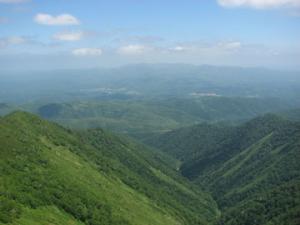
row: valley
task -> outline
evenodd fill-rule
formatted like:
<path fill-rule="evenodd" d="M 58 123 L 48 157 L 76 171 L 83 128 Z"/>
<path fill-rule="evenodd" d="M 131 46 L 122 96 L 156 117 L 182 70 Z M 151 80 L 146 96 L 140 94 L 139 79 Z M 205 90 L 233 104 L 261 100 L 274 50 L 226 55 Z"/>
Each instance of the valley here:
<path fill-rule="evenodd" d="M 152 0 L 137 1 L 133 0 L 0 0 L 0 225 L 300 225 L 300 0 L 200 0 L 196 1 Z"/>
<path fill-rule="evenodd" d="M 16 92 L 0 104 L 0 224 L 7 225 L 56 224 L 121 225 L 298 225 L 300 208 L 300 168 L 298 164 L 300 153 L 300 128 L 298 112 L 300 105 L 296 97 L 300 94 L 298 88 L 291 90 L 291 85 L 298 87 L 298 83 L 285 83 L 287 88 L 280 87 L 280 92 L 270 95 L 260 91 L 256 83 L 251 86 L 248 80 L 237 85 L 248 89 L 247 93 L 241 93 L 234 87 L 229 87 L 229 83 L 234 81 L 234 76 L 225 77 L 223 82 L 211 79 L 206 92 L 200 92 L 191 84 L 198 81 L 200 85 L 208 85 L 202 80 L 194 80 L 195 75 L 179 82 L 176 73 L 167 66 L 160 65 L 151 69 L 157 72 L 146 73 L 150 83 L 157 79 L 158 71 L 169 71 L 173 76 L 165 75 L 169 84 L 163 79 L 158 82 L 158 87 L 151 87 L 153 93 L 158 92 L 157 96 L 137 88 L 147 78 L 127 75 L 127 83 L 120 76 L 106 82 L 112 82 L 104 88 L 91 88 L 90 84 L 76 83 L 78 78 L 74 81 L 78 89 L 70 95 L 68 88 L 53 90 L 60 86 L 48 85 L 56 100 L 41 97 L 41 92 L 34 88 L 30 95 L 21 100 Z M 189 72 L 200 68 L 179 66 L 183 72 L 189 68 Z M 208 67 L 208 72 L 216 71 L 216 77 L 220 76 L 217 68 Z M 149 71 L 150 66 L 141 65 L 139 69 Z M 161 93 L 169 88 L 170 83 L 176 85 L 165 94 Z M 269 84 L 259 81 L 260 86 L 267 89 Z M 30 81 L 36 85 L 42 80 L 35 80 Z M 202 93 L 223 93 L 206 95 Z M 226 68 L 230 71 L 236 71 L 231 68 Z"/>
<path fill-rule="evenodd" d="M 300 136 L 299 123 L 289 121 L 274 115 L 266 115 L 249 121 L 242 125 L 233 127 L 202 125 L 176 130 L 148 140 L 148 143 L 166 152 L 182 161 L 181 171 L 183 175 L 211 192 L 222 211 L 221 224 L 299 224 L 299 176 Z"/>

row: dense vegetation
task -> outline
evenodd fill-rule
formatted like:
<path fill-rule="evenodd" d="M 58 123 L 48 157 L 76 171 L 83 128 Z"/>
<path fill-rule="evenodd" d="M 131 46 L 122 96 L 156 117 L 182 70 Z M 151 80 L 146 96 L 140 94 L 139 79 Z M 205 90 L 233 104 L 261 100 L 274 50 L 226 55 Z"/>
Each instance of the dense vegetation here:
<path fill-rule="evenodd" d="M 217 148 L 220 142 L 229 135 L 233 131 L 234 127 L 223 123 L 217 123 L 213 124 L 207 123 L 203 123 L 198 125 L 187 127 L 182 128 L 160 134 L 153 135 L 143 140 L 148 145 L 155 147 L 177 159 L 182 162 L 186 162 L 193 159 L 198 158 L 199 154 L 203 155 L 208 154 L 216 148 Z"/>
<path fill-rule="evenodd" d="M 202 125 L 167 133 L 159 137 L 155 137 L 147 142 L 154 144 L 182 161 L 181 173 L 196 183 L 207 188 L 211 192 L 222 211 L 220 224 L 243 225 L 285 224 L 294 225 L 299 224 L 300 202 L 299 194 L 300 186 L 300 124 L 288 121 L 273 115 L 266 115 L 252 120 L 240 126 L 234 127 L 227 127 L 223 125 Z"/>
<path fill-rule="evenodd" d="M 172 99 L 133 101 L 118 101 L 86 102 L 82 102 L 62 104 L 50 104 L 41 106 L 37 109 L 37 113 L 43 117 L 74 128 L 80 128 L 103 127 L 119 133 L 124 133 L 137 138 L 143 138 L 156 133 L 160 133 L 187 125 L 191 125 L 205 121 L 215 122 L 216 121 L 237 121 L 254 117 L 265 112 L 272 112 L 282 110 L 289 107 L 275 99 L 237 98 L 213 97 L 202 97 L 200 98 Z"/>
<path fill-rule="evenodd" d="M 49 119 L 71 128 L 91 128 L 100 127 L 111 130 L 115 132 L 132 136 L 141 140 L 150 136 L 178 128 L 204 122 L 216 122 L 225 121 L 233 123 L 252 118 L 261 114 L 269 112 L 275 112 L 289 109 L 290 105 L 278 99 L 268 98 L 261 98 L 206 96 L 197 97 L 181 98 L 145 99 L 143 100 L 112 100 L 90 101 L 80 101 L 64 103 L 29 103 L 17 106 L 7 104 L 6 107 L 0 107 L 0 115 L 19 108 L 39 115 L 44 118 Z"/>
<path fill-rule="evenodd" d="M 54 224 L 93 225 L 241 225 L 298 225 L 300 216 L 300 151 L 300 111 L 300 81 L 298 72 L 273 71 L 259 68 L 242 68 L 161 64 L 148 66 L 144 64 L 111 69 L 69 70 L 16 72 L 3 70 L 0 74 L 0 117 L 0 143 L 0 224 L 27 225 Z M 128 135 L 152 147 L 147 147 L 123 136 Z M 122 135 L 118 137 L 99 128 L 101 127 Z M 17 110 L 27 111 L 36 115 L 19 112 L 8 114 Z M 267 115 L 260 115 L 271 112 L 281 116 Z M 37 116 L 55 122 L 47 122 Z"/>
<path fill-rule="evenodd" d="M 282 112 L 281 115 L 286 118 L 292 120 L 296 121 L 300 121 L 300 108 L 295 108 L 297 109 L 293 109 Z"/>
<path fill-rule="evenodd" d="M 98 128 L 85 131 L 73 131 L 43 120 L 29 113 L 17 112 L 0 119 L 0 175 L 0 224 L 40 224 L 41 221 L 53 224 L 131 224 L 135 225 L 160 224 L 186 224 L 257 225 L 299 225 L 300 199 L 300 165 L 300 124 L 269 114 L 254 119 L 241 125 L 229 125 L 225 123 L 209 124 L 205 123 L 148 137 L 145 142 L 167 153 L 179 161 L 123 137 L 117 137 Z M 178 167 L 184 176 L 192 180 L 195 185 L 191 184 L 175 172 Z M 209 191 L 219 206 L 214 201 L 208 193 Z"/>
<path fill-rule="evenodd" d="M 169 163 L 176 163 L 161 155 L 123 138 L 116 137 L 100 129 L 83 132 L 75 132 L 46 121 L 28 113 L 16 112 L 0 119 L 0 224 L 51 224 L 130 225 L 140 225 L 209 224 L 214 222 L 219 214 L 216 205 L 210 196 L 197 188 L 176 174 L 175 170 L 170 169 Z"/>

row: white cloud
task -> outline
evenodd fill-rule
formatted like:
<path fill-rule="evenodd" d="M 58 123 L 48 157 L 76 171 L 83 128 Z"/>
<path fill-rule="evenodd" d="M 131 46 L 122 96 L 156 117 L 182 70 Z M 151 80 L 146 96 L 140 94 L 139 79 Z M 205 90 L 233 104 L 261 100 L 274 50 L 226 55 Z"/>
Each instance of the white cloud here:
<path fill-rule="evenodd" d="M 6 47 L 12 45 L 16 45 L 23 44 L 29 41 L 26 38 L 18 36 L 13 36 L 11 37 L 1 38 L 0 41 L 0 47 Z"/>
<path fill-rule="evenodd" d="M 240 49 L 242 46 L 242 44 L 240 42 L 236 41 L 232 42 L 224 42 L 218 43 L 217 47 L 218 47 L 223 50 L 230 50 L 228 51 L 236 50 Z"/>
<path fill-rule="evenodd" d="M 213 52 L 217 54 L 229 53 L 233 53 L 238 51 L 244 47 L 242 43 L 238 41 L 223 41 L 219 42 L 213 42 L 209 43 L 197 42 L 190 42 L 182 43 L 173 47 L 166 49 L 168 53 L 184 53 L 195 54 L 207 52 Z"/>
<path fill-rule="evenodd" d="M 73 55 L 76 56 L 98 56 L 102 55 L 103 52 L 102 49 L 98 48 L 77 48 L 79 49 L 74 49 L 72 52 Z"/>
<path fill-rule="evenodd" d="M 80 21 L 75 17 L 69 14 L 63 14 L 55 16 L 48 14 L 39 13 L 34 17 L 34 21 L 39 24 L 46 25 L 79 25 L 80 23 Z"/>
<path fill-rule="evenodd" d="M 200 42 L 200 43 L 194 42 L 180 43 L 176 44 L 172 47 L 161 47 L 145 45 L 133 44 L 135 45 L 126 45 L 121 47 L 117 49 L 117 52 L 122 55 L 139 55 L 147 53 L 156 54 L 162 54 L 160 53 L 167 54 L 185 54 L 183 55 L 192 54 L 200 54 L 206 52 L 218 54 L 229 54 L 227 53 L 233 54 L 243 50 L 245 46 L 241 42 L 237 41 L 221 41 L 223 42 L 204 43 Z"/>
<path fill-rule="evenodd" d="M 0 3 L 11 4 L 22 3 L 30 1 L 28 0 L 0 0 Z"/>
<path fill-rule="evenodd" d="M 8 43 L 11 44 L 22 44 L 26 42 L 26 39 L 22 37 L 14 36 L 15 37 L 11 37 L 7 39 Z"/>
<path fill-rule="evenodd" d="M 300 7 L 300 0 L 218 0 L 218 2 L 221 6 L 228 7 L 249 7 L 262 9 L 266 8 L 291 7 Z"/>
<path fill-rule="evenodd" d="M 191 50 L 191 48 L 189 47 L 179 45 L 174 47 L 173 47 L 169 49 L 170 51 L 177 52 L 185 52 L 189 50 Z"/>
<path fill-rule="evenodd" d="M 84 37 L 85 33 L 81 31 L 77 31 L 79 32 L 64 32 L 58 33 L 54 35 L 53 34 L 53 39 L 61 41 L 78 41 L 82 39 Z"/>
<path fill-rule="evenodd" d="M 143 53 L 147 51 L 148 49 L 149 51 L 149 47 L 147 47 L 143 45 L 126 45 L 128 46 L 123 46 L 118 49 L 118 53 L 120 54 L 129 55 L 138 55 Z"/>

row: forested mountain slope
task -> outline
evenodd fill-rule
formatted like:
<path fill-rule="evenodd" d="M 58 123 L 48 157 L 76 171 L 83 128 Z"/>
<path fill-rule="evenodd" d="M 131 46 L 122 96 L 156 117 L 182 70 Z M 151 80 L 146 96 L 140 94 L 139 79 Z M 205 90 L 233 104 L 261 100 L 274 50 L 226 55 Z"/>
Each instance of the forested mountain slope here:
<path fill-rule="evenodd" d="M 296 121 L 300 121 L 300 108 L 296 108 L 296 109 L 287 110 L 287 111 L 281 113 L 282 116 L 288 119 Z"/>
<path fill-rule="evenodd" d="M 219 213 L 215 203 L 209 195 L 198 189 L 170 169 L 168 165 L 159 154 L 154 154 L 143 146 L 124 139 L 116 137 L 100 129 L 83 132 L 75 132 L 41 119 L 31 114 L 20 112 L 16 112 L 0 119 L 0 224 L 20 224 L 25 225 L 48 224 L 131 225 L 139 225 L 210 224 L 216 221 Z"/>
<path fill-rule="evenodd" d="M 97 101 L 47 104 L 36 108 L 32 107 L 28 109 L 43 117 L 74 128 L 80 128 L 103 127 L 119 133 L 124 133 L 137 138 L 142 139 L 151 134 L 161 133 L 173 129 L 206 121 L 210 122 L 221 121 L 237 121 L 249 119 L 267 112 L 274 112 L 283 110 L 289 108 L 289 104 L 276 99 L 245 98 L 231 97 L 196 97 L 194 98 L 149 99 L 135 101 L 133 100 Z"/>
<path fill-rule="evenodd" d="M 196 159 L 201 155 L 205 155 L 211 151 L 218 147 L 219 143 L 224 139 L 228 137 L 233 131 L 234 127 L 229 125 L 223 124 L 215 124 L 203 123 L 198 125 L 178 129 L 158 135 L 153 135 L 148 138 L 144 139 L 144 143 L 154 147 L 162 151 L 183 162 Z"/>
<path fill-rule="evenodd" d="M 5 103 L 0 103 L 0 115 L 4 115 L 12 111 L 19 109 L 33 113 L 71 128 L 81 129 L 101 127 L 117 133 L 125 134 L 136 138 L 140 140 L 147 139 L 153 135 L 159 134 L 182 127 L 189 126 L 205 122 L 215 122 L 226 121 L 232 123 L 238 123 L 269 112 L 285 111 L 294 105 L 276 98 L 233 97 L 213 96 L 189 96 L 191 97 L 169 98 L 163 98 L 129 99 L 117 100 L 113 99 L 107 100 L 91 100 L 87 101 L 57 102 L 56 103 L 44 101 L 40 102 L 32 102 L 25 104 L 17 105 Z"/>
<path fill-rule="evenodd" d="M 299 224 L 300 202 L 300 123 L 291 122 L 274 115 L 266 115 L 252 120 L 240 126 L 224 128 L 217 127 L 216 129 L 209 125 L 204 125 L 168 133 L 157 139 L 157 146 L 175 156 L 182 154 L 187 156 L 183 158 L 179 157 L 183 162 L 181 169 L 182 174 L 201 186 L 205 186 L 213 195 L 222 211 L 221 224 L 239 225 L 243 224 L 260 225 L 268 224 L 284 225 Z M 174 147 L 173 143 L 180 143 Z M 156 143 L 154 138 L 151 143 Z"/>

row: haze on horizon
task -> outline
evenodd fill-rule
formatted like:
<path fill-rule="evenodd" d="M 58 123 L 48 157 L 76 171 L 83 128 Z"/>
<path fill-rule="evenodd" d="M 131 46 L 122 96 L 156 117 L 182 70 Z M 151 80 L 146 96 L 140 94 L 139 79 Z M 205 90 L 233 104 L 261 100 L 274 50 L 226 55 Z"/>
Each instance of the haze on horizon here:
<path fill-rule="evenodd" d="M 88 1 L 78 0 L 71 1 L 63 0 L 0 0 L 0 69 L 30 70 L 35 69 L 108 67 L 134 63 L 178 63 L 240 66 L 261 67 L 280 69 L 300 70 L 300 0 L 295 0 L 190 0 L 185 1 L 173 0 L 160 1 L 156 0 L 151 1 L 123 0 L 101 1 L 92 0 Z"/>

